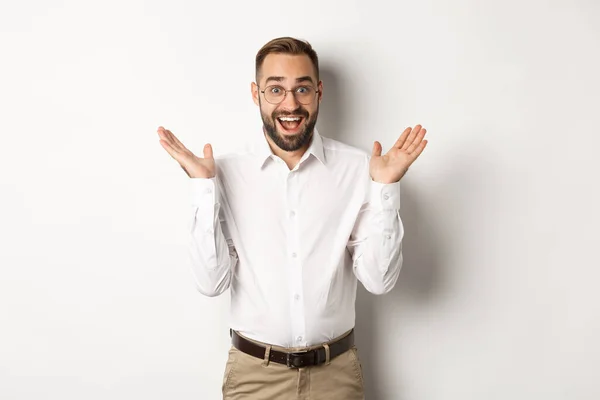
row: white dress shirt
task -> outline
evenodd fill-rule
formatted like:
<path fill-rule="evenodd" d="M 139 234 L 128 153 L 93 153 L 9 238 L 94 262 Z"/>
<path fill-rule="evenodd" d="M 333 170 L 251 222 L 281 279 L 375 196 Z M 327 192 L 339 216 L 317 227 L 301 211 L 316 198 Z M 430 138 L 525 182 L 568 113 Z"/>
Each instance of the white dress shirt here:
<path fill-rule="evenodd" d="M 216 176 L 210 179 L 190 178 L 191 212 L 189 245 L 192 271 L 199 291 L 208 296 L 220 295 L 229 287 L 231 294 L 230 327 L 248 337 L 266 343 L 287 347 L 309 346 L 329 341 L 354 327 L 357 278 L 373 294 L 387 293 L 396 283 L 402 264 L 402 242 L 404 231 L 400 215 L 400 182 L 385 184 L 372 181 L 369 171 L 370 155 L 364 151 L 321 135 L 315 130 L 309 147 L 297 165 L 291 171 L 282 159 L 273 154 L 263 133 L 259 133 L 242 151 L 215 157 Z"/>

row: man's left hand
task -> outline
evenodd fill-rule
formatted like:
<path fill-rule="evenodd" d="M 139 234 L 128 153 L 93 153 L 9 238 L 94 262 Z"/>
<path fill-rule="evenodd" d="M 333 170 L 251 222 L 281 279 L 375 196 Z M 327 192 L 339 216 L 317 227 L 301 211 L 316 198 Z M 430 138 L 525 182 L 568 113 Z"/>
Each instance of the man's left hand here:
<path fill-rule="evenodd" d="M 399 181 L 407 171 L 410 166 L 419 156 L 425 148 L 428 141 L 423 139 L 427 130 L 416 124 L 415 128 L 407 127 L 395 143 L 386 154 L 382 156 L 382 147 L 380 142 L 374 141 L 372 156 L 370 162 L 370 173 L 371 177 L 374 181 L 387 184 Z"/>

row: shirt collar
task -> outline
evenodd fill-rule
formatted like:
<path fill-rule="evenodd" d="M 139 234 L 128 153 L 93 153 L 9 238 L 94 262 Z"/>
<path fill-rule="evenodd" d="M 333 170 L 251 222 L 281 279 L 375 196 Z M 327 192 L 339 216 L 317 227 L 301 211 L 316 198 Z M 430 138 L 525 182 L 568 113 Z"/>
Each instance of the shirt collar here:
<path fill-rule="evenodd" d="M 263 167 L 268 158 L 275 156 L 271 149 L 267 140 L 264 132 L 261 132 L 255 144 L 255 150 L 254 152 L 257 157 L 257 161 L 259 168 Z M 310 145 L 303 156 L 301 162 L 311 154 L 323 164 L 325 165 L 325 158 L 322 138 L 315 127 L 312 137 Z"/>

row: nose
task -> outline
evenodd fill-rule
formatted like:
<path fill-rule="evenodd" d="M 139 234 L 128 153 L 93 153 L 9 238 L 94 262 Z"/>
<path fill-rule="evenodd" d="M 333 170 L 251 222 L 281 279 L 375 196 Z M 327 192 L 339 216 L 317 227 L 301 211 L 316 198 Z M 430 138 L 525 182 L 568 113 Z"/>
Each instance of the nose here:
<path fill-rule="evenodd" d="M 294 91 L 288 91 L 285 96 L 283 101 L 280 103 L 279 107 L 283 108 L 284 109 L 293 110 L 297 109 L 297 108 L 299 104 L 294 94 Z"/>

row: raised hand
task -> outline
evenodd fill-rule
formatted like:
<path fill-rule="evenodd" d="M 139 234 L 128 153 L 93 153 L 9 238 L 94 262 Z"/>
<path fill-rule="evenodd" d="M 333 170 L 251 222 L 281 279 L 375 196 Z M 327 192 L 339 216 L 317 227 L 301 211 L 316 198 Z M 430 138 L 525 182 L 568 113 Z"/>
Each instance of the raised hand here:
<path fill-rule="evenodd" d="M 215 176 L 215 163 L 212 148 L 210 144 L 206 144 L 203 150 L 204 158 L 197 157 L 180 142 L 171 131 L 167 130 L 160 126 L 157 131 L 160 138 L 159 142 L 166 151 L 175 159 L 190 178 L 211 178 Z"/>
<path fill-rule="evenodd" d="M 411 127 L 406 128 L 399 138 L 386 154 L 382 156 L 382 147 L 379 141 L 374 141 L 372 156 L 370 162 L 370 172 L 371 178 L 375 181 L 383 183 L 393 183 L 399 181 L 407 171 L 410 166 L 419 156 L 427 145 L 428 140 L 422 140 L 427 130 L 418 125 L 411 129 Z"/>

